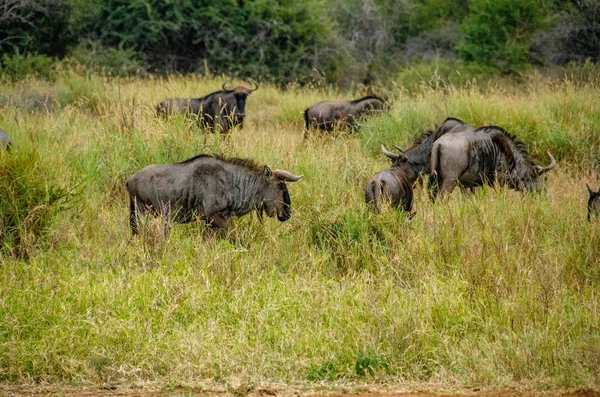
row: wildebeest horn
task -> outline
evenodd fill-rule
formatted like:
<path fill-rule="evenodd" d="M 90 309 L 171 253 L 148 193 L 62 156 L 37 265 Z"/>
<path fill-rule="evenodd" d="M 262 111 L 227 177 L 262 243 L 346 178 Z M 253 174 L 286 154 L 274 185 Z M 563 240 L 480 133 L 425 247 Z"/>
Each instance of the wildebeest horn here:
<path fill-rule="evenodd" d="M 544 167 L 542 167 L 538 166 L 538 172 L 540 175 L 551 170 L 556 166 L 556 162 L 554 158 L 549 151 L 547 154 L 550 160 L 550 164 L 548 166 Z"/>
<path fill-rule="evenodd" d="M 406 152 L 405 151 L 405 150 L 400 147 L 396 145 L 393 145 L 394 147 L 402 153 Z"/>
<path fill-rule="evenodd" d="M 388 157 L 393 160 L 398 160 L 396 159 L 400 158 L 400 155 L 396 153 L 390 152 L 383 146 L 385 145 L 381 145 L 381 149 L 382 153 Z"/>
<path fill-rule="evenodd" d="M 251 92 L 252 92 L 258 89 L 259 87 L 258 83 L 253 79 L 249 79 L 250 82 L 254 84 L 255 87 L 251 89 L 248 90 Z"/>
<path fill-rule="evenodd" d="M 278 179 L 290 182 L 295 182 L 302 178 L 303 176 L 304 175 L 295 176 L 289 172 L 284 170 L 275 170 L 274 174 L 277 178 Z"/>
<path fill-rule="evenodd" d="M 233 91 L 233 89 L 236 87 L 231 88 L 227 88 L 226 86 L 229 81 L 230 80 L 227 80 L 223 83 L 222 88 L 223 90 L 228 92 Z"/>

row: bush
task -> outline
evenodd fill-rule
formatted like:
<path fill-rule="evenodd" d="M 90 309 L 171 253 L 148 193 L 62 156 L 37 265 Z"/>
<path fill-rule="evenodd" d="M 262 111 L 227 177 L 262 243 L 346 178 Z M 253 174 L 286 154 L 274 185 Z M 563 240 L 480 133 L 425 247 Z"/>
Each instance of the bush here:
<path fill-rule="evenodd" d="M 471 4 L 471 12 L 462 24 L 464 37 L 459 43 L 458 50 L 464 60 L 494 67 L 505 73 L 517 71 L 528 65 L 530 48 L 532 43 L 534 33 L 545 26 L 545 12 L 537 0 L 474 0 Z"/>
<path fill-rule="evenodd" d="M 51 225 L 57 214 L 68 207 L 73 201 L 74 195 L 63 187 L 52 181 L 47 177 L 52 173 L 44 169 L 37 152 L 19 148 L 9 153 L 0 151 L 0 252 L 11 254 L 20 258 L 27 258 L 35 247 L 44 240 Z"/>
<path fill-rule="evenodd" d="M 0 75 L 4 78 L 13 81 L 20 80 L 28 76 L 33 76 L 46 79 L 50 79 L 53 74 L 53 59 L 45 55 L 31 54 L 27 54 L 25 55 L 18 52 L 11 54 L 4 54 L 1 59 L 0 68 Z"/>
<path fill-rule="evenodd" d="M 124 77 L 138 74 L 143 70 L 143 66 L 136 52 L 131 48 L 127 49 L 121 48 L 106 47 L 97 41 L 88 40 L 74 48 L 72 52 L 72 58 L 78 63 L 85 66 L 87 69 L 102 75 L 119 76 Z"/>

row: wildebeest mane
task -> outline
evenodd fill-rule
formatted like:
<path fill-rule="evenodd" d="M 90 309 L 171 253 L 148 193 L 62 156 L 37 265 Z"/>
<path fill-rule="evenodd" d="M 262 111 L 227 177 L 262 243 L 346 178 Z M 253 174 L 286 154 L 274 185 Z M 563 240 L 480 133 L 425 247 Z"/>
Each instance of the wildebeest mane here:
<path fill-rule="evenodd" d="M 213 92 L 201 97 L 195 98 L 192 99 L 194 100 L 201 101 L 205 101 L 216 95 L 221 94 L 227 93 L 227 92 L 223 90 L 219 90 L 214 92 Z"/>
<path fill-rule="evenodd" d="M 514 135 L 510 133 L 501 127 L 492 125 L 482 127 L 476 130 L 486 133 L 490 133 L 496 131 L 500 133 L 493 136 L 492 140 L 504 154 L 508 156 L 509 159 L 514 156 L 513 148 L 515 148 L 525 161 L 531 165 L 534 164 L 527 149 L 527 146 Z M 510 165 L 514 167 L 514 164 Z"/>
<path fill-rule="evenodd" d="M 264 165 L 257 164 L 254 160 L 246 158 L 229 158 L 216 154 L 211 155 L 209 154 L 200 154 L 180 162 L 177 164 L 187 164 L 201 158 L 211 158 L 241 167 L 251 172 L 262 175 L 264 172 Z"/>
<path fill-rule="evenodd" d="M 375 99 L 385 103 L 385 100 L 375 95 L 369 95 L 364 97 L 350 101 L 351 104 L 356 104 L 365 100 L 371 99 Z"/>
<path fill-rule="evenodd" d="M 452 120 L 460 122 L 462 124 L 466 124 L 462 120 L 452 117 L 447 117 L 441 125 L 436 126 L 435 130 L 429 130 L 420 135 L 413 143 L 410 147 L 407 148 L 406 152 L 413 150 L 424 142 L 430 138 L 432 143 L 447 132 L 439 128 L 440 126 L 444 124 L 448 121 Z"/>

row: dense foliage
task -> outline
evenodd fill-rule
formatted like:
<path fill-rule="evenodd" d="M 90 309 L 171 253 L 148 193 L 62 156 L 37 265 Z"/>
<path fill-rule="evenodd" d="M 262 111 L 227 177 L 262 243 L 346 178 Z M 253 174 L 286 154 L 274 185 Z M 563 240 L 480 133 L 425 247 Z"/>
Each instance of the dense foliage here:
<path fill-rule="evenodd" d="M 5 54 L 41 54 L 58 58 L 68 56 L 89 67 L 103 69 L 112 74 L 130 74 L 145 70 L 153 73 L 194 72 L 236 75 L 284 83 L 295 81 L 303 83 L 324 79 L 329 82 L 371 84 L 374 80 L 394 74 L 402 67 L 413 63 L 449 58 L 493 68 L 498 72 L 509 73 L 521 70 L 529 65 L 558 65 L 573 61 L 597 60 L 600 53 L 600 6 L 596 0 L 428 0 L 424 1 L 408 0 L 400 2 L 389 0 L 220 0 L 188 0 L 176 1 L 154 0 L 2 0 L 8 5 L 0 10 L 0 51 Z"/>

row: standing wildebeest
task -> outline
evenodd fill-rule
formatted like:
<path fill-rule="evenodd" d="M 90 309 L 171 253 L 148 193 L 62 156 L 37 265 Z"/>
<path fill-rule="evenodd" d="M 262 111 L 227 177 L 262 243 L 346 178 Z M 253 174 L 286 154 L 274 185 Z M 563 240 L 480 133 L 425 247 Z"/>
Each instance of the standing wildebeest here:
<path fill-rule="evenodd" d="M 193 115 L 203 127 L 210 129 L 220 126 L 221 132 L 226 133 L 235 125 L 239 125 L 243 129 L 243 122 L 245 115 L 245 107 L 247 96 L 258 88 L 258 84 L 254 83 L 255 87 L 251 89 L 246 87 L 240 86 L 232 88 L 226 88 L 226 81 L 220 90 L 199 98 L 171 98 L 159 103 L 156 107 L 157 114 L 165 116 L 175 114 L 180 114 Z"/>
<path fill-rule="evenodd" d="M 265 211 L 270 218 L 276 216 L 281 221 L 287 221 L 291 215 L 291 201 L 285 182 L 295 182 L 303 176 L 293 176 L 289 171 L 278 170 L 272 171 L 268 166 L 259 166 L 250 159 L 226 159 L 221 157 L 202 154 L 179 163 L 150 165 L 142 169 L 129 178 L 126 184 L 130 199 L 130 225 L 134 235 L 137 231 L 138 213 L 149 211 L 155 215 L 162 214 L 166 236 L 171 222 L 188 223 L 198 216 L 215 228 L 225 228 L 229 217 L 244 215 L 254 209 L 258 209 L 260 216 Z"/>
<path fill-rule="evenodd" d="M 4 130 L 0 129 L 0 149 L 5 149 L 8 151 L 10 151 L 12 145 L 12 141 L 8 135 Z"/>
<path fill-rule="evenodd" d="M 503 129 L 496 126 L 486 126 L 473 131 L 471 128 L 445 135 L 434 142 L 430 154 L 430 185 L 433 200 L 439 194 L 450 193 L 457 184 L 467 188 L 472 188 L 488 184 L 498 183 L 520 191 L 526 190 L 533 191 L 541 189 L 545 182 L 544 174 L 556 166 L 555 158 L 548 152 L 550 165 L 542 167 L 533 163 L 524 145 Z"/>
<path fill-rule="evenodd" d="M 587 217 L 588 221 L 591 220 L 592 215 L 596 216 L 600 216 L 600 186 L 597 191 L 593 191 L 588 184 L 586 184 L 589 194 L 589 198 L 587 207 L 588 209 L 588 213 Z"/>
<path fill-rule="evenodd" d="M 424 134 L 406 151 L 396 146 L 400 153 L 389 152 L 382 144 L 381 148 L 382 153 L 392 160 L 392 167 L 376 174 L 369 180 L 365 189 L 365 199 L 368 204 L 372 204 L 378 212 L 381 207 L 381 201 L 386 199 L 391 200 L 394 207 L 399 207 L 401 203 L 404 211 L 411 211 L 414 203 L 413 185 L 422 173 L 429 173 L 429 157 L 433 143 L 440 137 L 453 132 L 467 128 L 473 128 L 459 119 L 453 118 L 447 118 L 442 124 L 433 131 L 429 131 Z"/>
<path fill-rule="evenodd" d="M 327 101 L 320 102 L 311 106 L 304 111 L 305 126 L 306 132 L 312 127 L 327 130 L 332 130 L 336 124 L 345 127 L 349 126 L 354 130 L 356 127 L 356 120 L 363 115 L 379 111 L 385 109 L 386 104 L 384 100 L 374 95 L 370 95 L 356 100 L 335 102 Z"/>

